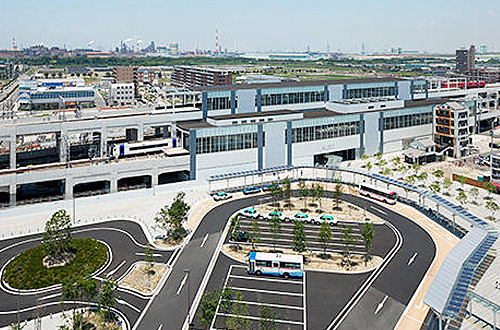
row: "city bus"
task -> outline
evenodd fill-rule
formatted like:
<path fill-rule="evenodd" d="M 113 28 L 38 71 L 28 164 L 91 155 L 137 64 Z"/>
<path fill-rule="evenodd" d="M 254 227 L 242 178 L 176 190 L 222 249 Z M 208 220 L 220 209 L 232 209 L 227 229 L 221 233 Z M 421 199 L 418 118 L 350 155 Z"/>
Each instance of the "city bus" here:
<path fill-rule="evenodd" d="M 299 255 L 293 255 L 277 253 L 272 253 L 254 252 L 250 252 L 247 267 L 248 274 L 263 275 L 281 276 L 285 278 L 294 277 L 302 278 L 304 274 L 303 260 L 303 256 Z"/>
<path fill-rule="evenodd" d="M 364 196 L 382 201 L 389 204 L 395 204 L 398 196 L 396 192 L 386 189 L 379 187 L 377 187 L 363 183 L 359 187 L 359 191 L 362 196 Z"/>

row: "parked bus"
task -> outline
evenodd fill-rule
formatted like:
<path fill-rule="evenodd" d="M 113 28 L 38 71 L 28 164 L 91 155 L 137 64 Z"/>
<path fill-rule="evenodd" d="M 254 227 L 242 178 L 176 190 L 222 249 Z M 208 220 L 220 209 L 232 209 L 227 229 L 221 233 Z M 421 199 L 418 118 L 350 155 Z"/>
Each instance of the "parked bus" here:
<path fill-rule="evenodd" d="M 285 278 L 294 277 L 303 277 L 304 273 L 303 262 L 303 256 L 297 255 L 292 255 L 276 253 L 250 252 L 247 267 L 248 274 L 264 275 L 281 276 Z"/>
<path fill-rule="evenodd" d="M 360 194 L 364 196 L 382 201 L 389 204 L 395 204 L 397 199 L 398 195 L 396 192 L 386 189 L 369 185 L 364 183 L 359 186 L 359 188 Z"/>

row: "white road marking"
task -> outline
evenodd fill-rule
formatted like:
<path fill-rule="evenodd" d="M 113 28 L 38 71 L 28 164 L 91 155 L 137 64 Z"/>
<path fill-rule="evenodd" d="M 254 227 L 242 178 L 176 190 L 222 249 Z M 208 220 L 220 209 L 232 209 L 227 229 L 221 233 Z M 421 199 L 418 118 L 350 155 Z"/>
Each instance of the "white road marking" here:
<path fill-rule="evenodd" d="M 217 313 L 217 315 L 228 317 L 241 317 L 239 318 L 254 320 L 259 321 L 260 319 L 260 317 L 250 316 L 238 316 L 233 314 L 223 313 Z M 303 322 L 298 321 L 294 321 L 279 319 L 274 319 L 274 322 L 280 323 L 293 324 L 299 325 L 303 325 Z"/>
<path fill-rule="evenodd" d="M 376 210 L 380 213 L 386 215 L 387 215 L 387 213 L 383 211 L 376 207 L 371 206 L 371 208 Z"/>
<path fill-rule="evenodd" d="M 411 258 L 409 260 L 407 266 L 408 264 L 408 266 L 412 264 L 417 256 L 417 255 L 416 251 Z"/>
<path fill-rule="evenodd" d="M 111 276 L 118 271 L 118 269 L 122 267 L 126 262 L 126 260 L 123 260 L 116 268 L 106 274 L 106 277 L 110 277 Z"/>
<path fill-rule="evenodd" d="M 274 279 L 262 277 L 254 276 L 248 276 L 234 275 L 230 275 L 231 278 L 235 278 L 249 280 L 266 281 L 270 282 L 274 282 L 285 283 L 302 285 L 302 281 L 284 280 L 278 279 Z"/>
<path fill-rule="evenodd" d="M 378 314 L 378 313 L 384 306 L 384 305 L 388 298 L 388 295 L 386 295 L 383 300 L 379 303 L 374 313 L 374 314 Z"/>
<path fill-rule="evenodd" d="M 208 238 L 209 234 L 207 233 L 204 238 L 200 246 L 200 248 L 204 248 L 203 247 L 205 244 Z"/>
<path fill-rule="evenodd" d="M 164 325 L 160 324 L 157 330 L 160 330 L 164 327 L 162 326 Z"/>
<path fill-rule="evenodd" d="M 301 306 L 284 305 L 278 304 L 274 304 L 266 303 L 269 307 L 273 307 L 278 308 L 289 309 L 302 310 L 305 308 Z M 261 306 L 262 304 L 262 302 L 247 301 L 243 300 L 240 302 L 245 304 L 252 305 L 256 305 Z M 235 302 L 237 301 L 231 300 L 226 300 L 231 302 Z"/>
<path fill-rule="evenodd" d="M 153 253 L 152 256 L 155 257 L 162 257 L 162 254 L 158 253 Z M 143 253 L 135 253 L 136 256 L 144 256 L 147 254 Z"/>
<path fill-rule="evenodd" d="M 45 300 L 57 297 L 61 295 L 61 293 L 57 293 L 55 294 L 54 294 L 47 296 L 36 299 L 38 300 Z"/>
<path fill-rule="evenodd" d="M 188 274 L 185 274 L 176 293 L 178 296 L 181 291 L 183 287 L 186 282 Z"/>
<path fill-rule="evenodd" d="M 118 303 L 129 307 L 135 311 L 139 313 L 142 311 L 138 308 L 134 306 L 128 302 L 124 300 L 118 299 L 116 299 L 117 304 Z"/>
<path fill-rule="evenodd" d="M 303 293 L 295 293 L 279 291 L 265 290 L 255 289 L 251 288 L 233 287 L 227 287 L 237 291 L 244 291 L 257 292 L 270 294 L 281 295 L 285 295 L 302 297 L 303 295 Z"/>

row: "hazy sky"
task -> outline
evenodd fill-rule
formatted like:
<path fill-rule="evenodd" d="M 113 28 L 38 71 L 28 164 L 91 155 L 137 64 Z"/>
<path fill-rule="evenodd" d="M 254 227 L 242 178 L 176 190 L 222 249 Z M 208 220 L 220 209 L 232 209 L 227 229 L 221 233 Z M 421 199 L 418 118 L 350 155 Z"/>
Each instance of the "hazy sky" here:
<path fill-rule="evenodd" d="M 378 51 L 398 47 L 410 50 L 434 51 L 451 53 L 457 48 L 471 44 L 487 44 L 490 50 L 500 50 L 500 1 L 494 0 L 319 0 L 312 1 L 302 0 L 186 0 L 180 1 L 153 0 L 0 0 L 0 48 L 10 48 L 14 36 L 19 46 L 25 46 L 42 43 L 46 45 L 65 45 L 70 48 L 85 47 L 90 40 L 96 40 L 92 47 L 106 50 L 116 47 L 122 40 L 133 38 L 144 40 L 143 47 L 152 40 L 161 45 L 176 40 L 182 49 L 215 49 L 215 30 L 219 29 L 219 38 L 223 48 L 245 50 L 304 50 L 308 45 L 313 50 L 325 50 L 328 42 L 332 50 L 359 51 L 364 41 L 367 51 Z"/>

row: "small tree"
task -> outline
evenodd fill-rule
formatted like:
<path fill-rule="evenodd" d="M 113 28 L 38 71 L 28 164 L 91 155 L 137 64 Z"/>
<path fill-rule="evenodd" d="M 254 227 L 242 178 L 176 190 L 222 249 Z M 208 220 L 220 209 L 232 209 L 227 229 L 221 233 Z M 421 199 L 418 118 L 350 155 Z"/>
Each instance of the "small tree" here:
<path fill-rule="evenodd" d="M 493 193 L 497 193 L 497 187 L 489 181 L 484 184 L 484 188 L 487 190 L 488 194 L 487 198 L 490 199 L 491 199 L 491 194 Z"/>
<path fill-rule="evenodd" d="M 302 199 L 303 197 L 304 203 L 304 209 L 307 209 L 307 198 L 309 195 L 309 190 L 306 185 L 304 181 L 302 180 L 300 181 L 299 182 L 299 189 Z"/>
<path fill-rule="evenodd" d="M 271 309 L 269 305 L 265 304 L 261 304 L 259 310 L 260 317 L 259 328 L 262 330 L 275 330 L 277 329 L 277 325 L 275 321 L 276 317 L 276 312 Z"/>
<path fill-rule="evenodd" d="M 294 251 L 301 253 L 305 251 L 306 245 L 306 239 L 303 222 L 299 221 L 295 221 L 294 224 L 293 235 L 293 239 Z"/>
<path fill-rule="evenodd" d="M 421 167 L 422 166 L 417 163 L 413 163 L 412 166 L 412 168 L 415 174 L 417 174 L 421 168 Z"/>
<path fill-rule="evenodd" d="M 242 330 L 251 329 L 252 321 L 246 317 L 248 316 L 248 311 L 246 305 L 241 301 L 243 300 L 241 292 L 236 291 L 234 295 L 233 302 L 233 306 L 231 314 L 234 315 L 227 319 L 226 324 L 229 329 L 235 329 Z"/>
<path fill-rule="evenodd" d="M 114 315 L 111 309 L 115 307 L 117 302 L 116 297 L 116 283 L 111 280 L 104 280 L 101 285 L 98 302 L 98 310 L 102 315 L 105 321 L 114 319 Z"/>
<path fill-rule="evenodd" d="M 65 210 L 62 209 L 55 212 L 45 226 L 45 231 L 42 242 L 46 254 L 55 259 L 61 258 L 65 253 L 69 251 L 71 243 L 71 222 L 70 217 Z"/>
<path fill-rule="evenodd" d="M 373 167 L 372 163 L 369 161 L 365 164 L 367 165 L 365 166 L 368 171 L 369 173 Z"/>
<path fill-rule="evenodd" d="M 213 319 L 215 315 L 216 307 L 217 309 L 218 299 L 219 299 L 217 290 L 212 290 L 214 291 L 204 293 L 202 299 L 200 303 L 200 316 L 199 314 L 201 324 L 204 328 L 208 328 L 210 326 Z"/>
<path fill-rule="evenodd" d="M 26 324 L 16 323 L 12 323 L 9 327 L 10 330 L 20 330 L 24 329 L 24 328 Z"/>
<path fill-rule="evenodd" d="M 381 152 L 377 152 L 374 156 L 377 160 L 379 162 L 381 161 L 383 154 Z"/>
<path fill-rule="evenodd" d="M 435 194 L 439 193 L 441 189 L 441 187 L 439 183 L 439 182 L 435 181 L 437 182 L 433 182 L 429 187 L 431 191 Z"/>
<path fill-rule="evenodd" d="M 495 219 L 495 214 L 500 208 L 498 204 L 493 201 L 487 201 L 486 203 L 486 207 L 491 213 L 490 219 L 493 220 Z"/>
<path fill-rule="evenodd" d="M 220 309 L 222 313 L 230 313 L 232 309 L 233 305 L 233 295 L 234 293 L 232 289 L 228 287 L 225 287 L 221 290 L 220 295 Z"/>
<path fill-rule="evenodd" d="M 311 206 L 316 206 L 315 202 L 316 198 L 316 184 L 312 183 L 311 184 L 309 188 L 309 192 L 308 195 L 311 196 L 312 200 L 312 202 Z"/>
<path fill-rule="evenodd" d="M 423 181 L 425 184 L 425 180 L 427 180 L 428 176 L 429 175 L 425 172 L 420 173 L 417 177 L 417 178 L 419 181 Z"/>
<path fill-rule="evenodd" d="M 290 208 L 291 204 L 291 181 L 287 176 L 286 178 L 282 180 L 283 190 L 284 196 L 287 200 L 288 205 Z"/>
<path fill-rule="evenodd" d="M 274 252 L 276 249 L 276 241 L 279 237 L 279 232 L 281 229 L 281 222 L 280 218 L 276 215 L 273 215 L 269 221 L 269 228 L 272 234 L 273 238 L 273 246 Z"/>
<path fill-rule="evenodd" d="M 461 184 L 461 188 L 463 191 L 464 186 L 466 182 L 466 178 L 462 175 L 461 175 L 457 177 L 457 181 Z"/>
<path fill-rule="evenodd" d="M 145 261 L 147 265 L 147 274 L 150 275 L 153 269 L 154 262 L 154 258 L 151 247 L 148 242 L 145 250 Z"/>
<path fill-rule="evenodd" d="M 459 193 L 456 198 L 460 203 L 464 208 L 467 201 L 467 197 L 466 193 L 462 190 L 460 190 Z"/>
<path fill-rule="evenodd" d="M 324 188 L 322 184 L 317 184 L 316 186 L 315 193 L 317 200 L 318 198 L 320 209 L 322 209 L 322 200 L 324 193 Z"/>
<path fill-rule="evenodd" d="M 356 240 L 352 234 L 352 228 L 349 226 L 343 226 L 342 229 L 342 240 L 344 255 L 345 260 L 344 264 L 348 267 L 350 267 L 351 263 L 351 246 L 356 243 L 357 240 Z"/>
<path fill-rule="evenodd" d="M 434 171 L 433 174 L 435 177 L 440 178 L 444 177 L 444 171 L 440 169 L 438 169 Z"/>
<path fill-rule="evenodd" d="M 337 184 L 336 184 L 333 192 L 333 196 L 335 200 L 336 205 L 335 209 L 337 210 L 341 209 L 339 207 L 340 199 L 342 198 L 343 194 L 343 186 L 339 183 Z"/>
<path fill-rule="evenodd" d="M 393 158 L 392 157 L 391 161 L 396 168 L 401 164 L 401 158 L 397 156 Z"/>
<path fill-rule="evenodd" d="M 250 242 L 252 246 L 252 250 L 256 249 L 255 248 L 255 244 L 259 243 L 260 241 L 260 232 L 261 232 L 259 224 L 255 219 L 253 219 L 250 226 L 249 238 L 249 242 Z"/>
<path fill-rule="evenodd" d="M 453 184 L 452 180 L 448 178 L 445 178 L 443 181 L 443 187 L 446 191 L 445 195 L 450 195 L 449 190 Z"/>
<path fill-rule="evenodd" d="M 479 189 L 475 187 L 474 187 L 469 190 L 469 194 L 473 201 L 472 202 L 473 204 L 477 205 L 479 204 L 477 200 L 477 199 L 479 195 Z"/>
<path fill-rule="evenodd" d="M 269 189 L 269 191 L 273 200 L 273 205 L 279 207 L 279 202 L 277 202 L 280 197 L 281 197 L 283 192 L 281 188 L 277 185 L 279 184 L 272 183 Z"/>
<path fill-rule="evenodd" d="M 324 221 L 321 225 L 318 235 L 318 237 L 323 247 L 323 251 L 322 258 L 326 258 L 327 257 L 326 250 L 330 241 L 332 237 L 332 232 L 331 228 L 329 224 L 325 222 Z"/>
<path fill-rule="evenodd" d="M 175 240 L 181 240 L 185 235 L 185 231 L 182 225 L 182 223 L 191 207 L 184 201 L 185 193 L 180 191 L 174 199 L 173 203 L 169 206 L 163 206 L 157 214 L 155 218 L 156 224 L 161 228 L 169 232 L 173 229 L 173 234 L 172 238 Z"/>
<path fill-rule="evenodd" d="M 383 168 L 381 173 L 383 174 L 381 175 L 388 176 L 389 176 L 392 171 L 390 168 L 386 167 L 384 168 Z"/>
<path fill-rule="evenodd" d="M 373 226 L 373 224 L 369 222 L 365 222 L 362 226 L 361 235 L 363 239 L 365 242 L 365 266 L 368 261 L 370 261 L 372 256 L 371 256 L 373 245 L 373 238 L 375 234 Z"/>

